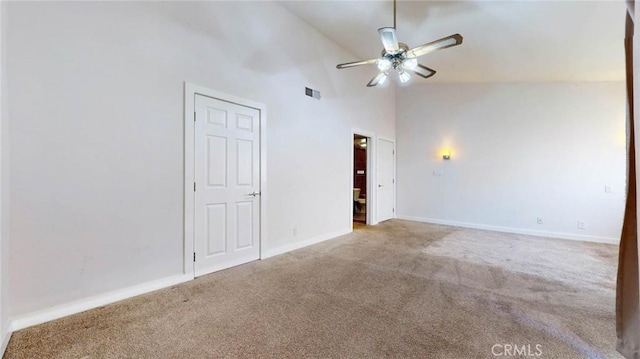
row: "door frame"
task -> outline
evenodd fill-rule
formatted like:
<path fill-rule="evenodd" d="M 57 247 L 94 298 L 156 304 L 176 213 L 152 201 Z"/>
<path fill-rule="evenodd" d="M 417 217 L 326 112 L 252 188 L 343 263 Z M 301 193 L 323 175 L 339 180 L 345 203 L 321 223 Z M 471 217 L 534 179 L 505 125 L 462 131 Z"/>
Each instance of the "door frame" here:
<path fill-rule="evenodd" d="M 395 219 L 397 215 L 397 211 L 394 210 L 397 209 L 397 192 L 396 194 L 397 183 L 396 178 L 397 180 L 396 172 L 397 174 L 397 160 L 396 147 L 396 143 L 395 139 L 388 138 L 384 137 L 377 137 L 377 142 L 381 140 L 391 142 L 393 146 L 393 203 L 393 214 L 391 219 Z M 378 189 L 376 186 L 376 197 Z M 377 170 L 376 175 L 377 177 Z M 378 145 L 378 143 L 375 144 Z"/>
<path fill-rule="evenodd" d="M 260 114 L 260 234 L 259 242 L 260 259 L 264 258 L 267 239 L 267 190 L 266 175 L 267 171 L 266 152 L 266 128 L 267 116 L 266 105 L 261 103 L 228 94 L 190 83 L 185 81 L 184 86 L 184 175 L 184 196 L 183 219 L 184 234 L 183 239 L 183 273 L 195 277 L 194 263 L 195 219 L 195 194 L 194 190 L 195 176 L 195 126 L 194 122 L 195 110 L 195 95 L 205 96 L 258 110 Z"/>
<path fill-rule="evenodd" d="M 357 135 L 365 137 L 368 139 L 367 146 L 367 162 L 366 179 L 367 183 L 366 220 L 366 225 L 374 225 L 378 223 L 376 219 L 376 206 L 375 206 L 377 195 L 378 194 L 373 191 L 377 173 L 376 168 L 376 153 L 377 137 L 375 133 L 370 132 L 354 128 L 351 132 L 350 145 L 350 150 L 351 154 L 350 159 L 350 179 L 349 198 L 350 198 L 349 209 L 353 208 L 353 191 L 354 185 L 353 181 L 354 163 L 354 153 L 353 144 L 354 136 Z M 353 210 L 350 210 L 350 227 L 353 232 Z"/>

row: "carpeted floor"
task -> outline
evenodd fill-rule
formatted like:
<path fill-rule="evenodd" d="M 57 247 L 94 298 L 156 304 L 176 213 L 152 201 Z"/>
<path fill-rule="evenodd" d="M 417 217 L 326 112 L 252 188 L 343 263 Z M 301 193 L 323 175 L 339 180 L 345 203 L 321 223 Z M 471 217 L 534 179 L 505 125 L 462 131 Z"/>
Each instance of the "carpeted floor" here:
<path fill-rule="evenodd" d="M 202 277 L 187 283 L 14 333 L 4 358 L 370 358 L 383 357 L 406 358 L 487 358 L 502 357 L 573 358 L 621 358 L 615 351 L 615 275 L 618 246 L 540 238 L 394 220 L 357 230 L 352 234 L 263 261 L 258 261 Z"/>

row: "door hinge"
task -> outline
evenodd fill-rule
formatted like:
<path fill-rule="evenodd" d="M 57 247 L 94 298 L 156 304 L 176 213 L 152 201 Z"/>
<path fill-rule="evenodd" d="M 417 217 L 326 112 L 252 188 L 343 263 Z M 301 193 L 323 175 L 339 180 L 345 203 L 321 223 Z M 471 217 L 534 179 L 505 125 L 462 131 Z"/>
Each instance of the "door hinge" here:
<path fill-rule="evenodd" d="M 395 208 L 392 208 L 392 213 L 395 213 Z"/>
<path fill-rule="evenodd" d="M 392 150 L 392 155 L 395 155 L 395 150 Z"/>
<path fill-rule="evenodd" d="M 196 112 L 194 112 L 194 123 L 196 120 Z"/>
<path fill-rule="evenodd" d="M 395 183 L 395 179 L 392 179 L 392 183 Z"/>
<path fill-rule="evenodd" d="M 193 189 L 195 193 L 196 190 L 196 182 L 194 182 L 194 184 Z"/>
<path fill-rule="evenodd" d="M 193 260 L 195 263 L 196 259 L 196 254 L 194 251 L 193 256 Z"/>

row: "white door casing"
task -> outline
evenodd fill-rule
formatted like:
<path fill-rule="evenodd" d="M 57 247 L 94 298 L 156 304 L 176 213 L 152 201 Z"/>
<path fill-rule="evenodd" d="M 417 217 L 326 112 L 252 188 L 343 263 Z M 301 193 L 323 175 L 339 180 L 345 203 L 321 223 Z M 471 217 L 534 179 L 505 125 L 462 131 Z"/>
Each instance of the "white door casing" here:
<path fill-rule="evenodd" d="M 258 259 L 260 255 L 260 149 L 260 110 L 213 98 L 196 94 L 195 99 L 194 152 L 194 181 L 195 200 L 194 207 L 194 267 L 195 277 Z"/>
<path fill-rule="evenodd" d="M 395 142 L 378 138 L 377 155 L 378 159 L 377 164 L 377 220 L 380 222 L 394 218 L 395 214 Z"/>

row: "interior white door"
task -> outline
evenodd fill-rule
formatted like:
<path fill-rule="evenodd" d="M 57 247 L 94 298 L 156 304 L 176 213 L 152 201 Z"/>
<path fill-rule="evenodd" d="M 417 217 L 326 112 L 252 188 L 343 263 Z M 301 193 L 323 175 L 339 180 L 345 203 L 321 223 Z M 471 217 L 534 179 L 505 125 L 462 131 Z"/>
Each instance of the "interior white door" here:
<path fill-rule="evenodd" d="M 377 154 L 378 154 L 377 173 L 377 220 L 381 222 L 389 219 L 394 218 L 395 188 L 395 157 L 394 142 L 382 139 L 378 139 Z"/>
<path fill-rule="evenodd" d="M 195 179 L 194 268 L 196 276 L 202 275 L 258 259 L 260 250 L 260 112 L 256 109 L 196 94 L 195 105 Z"/>

